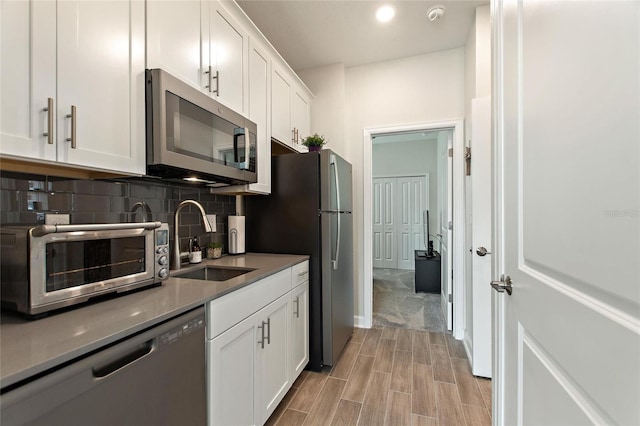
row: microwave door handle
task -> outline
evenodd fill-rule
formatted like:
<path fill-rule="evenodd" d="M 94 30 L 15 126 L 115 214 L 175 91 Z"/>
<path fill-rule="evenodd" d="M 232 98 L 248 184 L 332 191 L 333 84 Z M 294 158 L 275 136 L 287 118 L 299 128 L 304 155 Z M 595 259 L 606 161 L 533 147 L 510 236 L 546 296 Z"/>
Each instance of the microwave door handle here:
<path fill-rule="evenodd" d="M 233 160 L 235 164 L 239 163 L 238 146 L 238 140 L 241 135 L 239 133 L 235 133 L 235 131 L 234 130 L 233 141 Z"/>
<path fill-rule="evenodd" d="M 161 222 L 155 222 L 133 223 L 94 224 L 55 225 L 41 225 L 33 228 L 32 233 L 33 237 L 40 237 L 45 235 L 54 233 L 71 232 L 93 231 L 114 230 L 139 229 L 147 229 L 149 230 L 158 228 L 161 226 Z"/>
<path fill-rule="evenodd" d="M 249 165 L 250 145 L 250 136 L 248 127 L 244 127 L 245 145 L 245 161 L 244 170 L 249 170 Z"/>

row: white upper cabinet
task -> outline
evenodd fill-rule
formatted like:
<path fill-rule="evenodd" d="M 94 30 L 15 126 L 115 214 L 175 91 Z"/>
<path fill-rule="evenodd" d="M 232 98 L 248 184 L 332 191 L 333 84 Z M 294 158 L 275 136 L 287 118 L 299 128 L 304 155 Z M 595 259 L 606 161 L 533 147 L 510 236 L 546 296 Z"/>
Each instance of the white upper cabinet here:
<path fill-rule="evenodd" d="M 216 0 L 209 3 L 210 10 L 209 15 L 209 57 L 210 73 L 207 69 L 207 77 L 211 80 L 205 83 L 210 93 L 227 106 L 239 112 L 245 112 L 245 89 L 247 85 L 244 80 L 248 78 L 247 66 L 248 50 L 248 36 L 242 28 L 223 8 Z"/>
<path fill-rule="evenodd" d="M 56 96 L 56 4 L 52 2 L 28 1 L 6 1 L 1 4 L 0 17 L 1 63 L 4 64 L 0 73 L 0 151 L 5 154 L 48 160 L 56 160 L 55 129 L 55 104 L 47 111 L 49 99 L 54 103 Z"/>
<path fill-rule="evenodd" d="M 293 94 L 292 109 L 292 122 L 295 133 L 295 138 L 296 150 L 305 152 L 309 149 L 301 143 L 310 134 L 310 102 L 309 97 L 304 89 L 297 87 Z"/>
<path fill-rule="evenodd" d="M 136 173 L 145 173 L 144 94 L 144 3 L 139 0 L 113 2 L 59 1 L 57 7 L 58 20 L 57 31 L 58 96 L 57 105 L 58 161 L 75 164 Z"/>
<path fill-rule="evenodd" d="M 293 127 L 291 123 L 291 105 L 292 89 L 290 81 L 285 72 L 274 64 L 271 79 L 272 92 L 271 111 L 272 136 L 280 142 L 293 147 L 294 134 Z"/>
<path fill-rule="evenodd" d="M 232 186 L 212 189 L 213 193 L 242 193 L 269 194 L 271 190 L 271 164 L 270 124 L 269 120 L 270 114 L 270 85 L 271 59 L 260 43 L 249 39 L 248 82 L 249 101 L 248 106 L 248 118 L 257 124 L 257 165 L 258 181 L 252 184 Z"/>
<path fill-rule="evenodd" d="M 204 14 L 206 23 L 208 20 L 208 1 L 192 0 L 147 0 L 146 4 L 147 10 L 147 69 L 159 68 L 180 79 L 198 88 L 203 88 L 207 79 L 205 73 L 208 69 L 208 55 L 204 66 L 203 53 L 208 53 L 202 47 L 201 42 L 204 38 L 201 21 Z M 208 27 L 205 35 L 208 39 Z"/>
<path fill-rule="evenodd" d="M 272 84 L 272 136 L 280 142 L 299 152 L 306 152 L 307 148 L 302 145 L 302 141 L 310 132 L 310 103 L 311 95 L 308 91 L 294 76 L 291 72 L 283 67 L 276 66 L 274 61 L 271 84 Z"/>
<path fill-rule="evenodd" d="M 99 169 L 130 174 L 143 174 L 145 169 L 144 108 L 144 3 L 140 0 L 117 2 L 104 1 L 98 2 L 67 1 L 53 2 L 30 1 L 2 3 L 2 62 L 13 66 L 2 68 L 2 153 L 31 159 L 55 161 L 82 168 Z"/>
<path fill-rule="evenodd" d="M 248 35 L 242 27 L 223 6 L 221 2 L 214 0 L 147 0 L 147 68 L 160 68 L 207 93 L 218 101 L 240 113 L 246 113 L 247 93 L 247 81 Z"/>

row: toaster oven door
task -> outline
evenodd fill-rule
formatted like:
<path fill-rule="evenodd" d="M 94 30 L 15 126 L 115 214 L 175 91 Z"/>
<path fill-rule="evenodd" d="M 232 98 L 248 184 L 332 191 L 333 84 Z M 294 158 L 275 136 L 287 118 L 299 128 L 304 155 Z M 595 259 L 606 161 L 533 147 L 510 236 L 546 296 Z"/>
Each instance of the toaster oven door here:
<path fill-rule="evenodd" d="M 141 228 L 120 230 L 67 232 L 47 234 L 39 237 L 30 236 L 30 254 L 31 264 L 30 279 L 31 309 L 33 313 L 85 301 L 94 296 L 115 291 L 122 291 L 154 283 L 155 244 L 153 231 Z"/>

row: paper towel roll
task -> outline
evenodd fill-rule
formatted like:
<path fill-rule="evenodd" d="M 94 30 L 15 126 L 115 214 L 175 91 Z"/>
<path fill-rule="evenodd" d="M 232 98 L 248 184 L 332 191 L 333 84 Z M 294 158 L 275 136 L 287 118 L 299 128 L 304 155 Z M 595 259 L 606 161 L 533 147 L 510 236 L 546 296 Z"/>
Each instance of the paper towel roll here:
<path fill-rule="evenodd" d="M 229 227 L 228 240 L 229 254 L 241 254 L 245 253 L 245 216 L 228 216 L 228 229 Z"/>

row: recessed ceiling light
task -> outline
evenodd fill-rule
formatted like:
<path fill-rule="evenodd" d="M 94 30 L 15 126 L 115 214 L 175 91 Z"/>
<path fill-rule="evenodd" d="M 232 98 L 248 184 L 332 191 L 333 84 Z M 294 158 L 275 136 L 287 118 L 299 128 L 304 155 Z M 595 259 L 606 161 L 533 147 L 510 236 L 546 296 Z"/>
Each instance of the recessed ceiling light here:
<path fill-rule="evenodd" d="M 384 5 L 377 9 L 376 16 L 377 20 L 384 23 L 389 21 L 393 18 L 395 14 L 395 10 L 393 7 L 388 5 Z"/>

